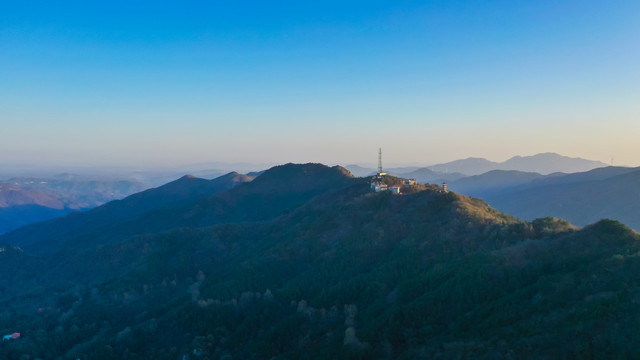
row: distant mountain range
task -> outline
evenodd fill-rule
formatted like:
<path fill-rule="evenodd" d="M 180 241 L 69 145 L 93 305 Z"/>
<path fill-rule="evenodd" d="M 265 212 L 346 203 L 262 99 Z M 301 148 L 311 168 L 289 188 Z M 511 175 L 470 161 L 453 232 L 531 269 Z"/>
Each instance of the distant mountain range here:
<path fill-rule="evenodd" d="M 602 172 L 593 174 L 585 173 L 579 177 L 570 175 L 549 179 L 540 179 L 548 181 L 535 181 L 526 186 L 496 193 L 490 196 L 486 196 L 486 200 L 493 206 L 520 218 L 529 220 L 545 215 L 564 218 L 577 225 L 584 226 L 600 219 L 605 218 L 615 219 L 621 221 L 635 229 L 640 230 L 640 168 L 634 168 L 622 174 L 617 175 L 620 169 L 612 169 L 611 176 L 603 179 Z"/>
<path fill-rule="evenodd" d="M 477 158 L 469 158 L 448 163 L 431 166 L 430 169 L 435 171 L 458 172 L 467 175 L 476 175 L 488 172 L 494 170 L 513 170 L 527 172 L 534 172 L 542 174 L 549 174 L 558 172 L 569 173 L 581 172 L 591 170 L 596 168 L 608 166 L 607 164 L 597 161 L 588 160 L 579 158 L 572 158 L 553 153 L 544 153 L 531 156 L 516 156 L 509 159 L 504 162 L 492 162 L 485 159 Z"/>
<path fill-rule="evenodd" d="M 537 173 L 512 170 L 492 170 L 480 175 L 476 175 L 462 178 L 449 182 L 448 186 L 452 190 L 467 195 L 477 197 L 484 199 L 497 193 L 504 193 L 508 191 L 532 184 L 534 181 L 550 177 L 560 176 L 565 174 L 557 174 L 545 176 Z"/>
<path fill-rule="evenodd" d="M 495 162 L 480 158 L 470 158 L 419 168 L 394 168 L 384 169 L 388 173 L 399 176 L 412 177 L 421 182 L 453 181 L 466 176 L 477 175 L 496 170 L 512 170 L 526 172 L 533 172 L 541 174 L 549 174 L 559 172 L 567 173 L 582 172 L 609 165 L 601 162 L 576 158 L 572 158 L 552 153 L 543 153 L 531 156 L 515 156 L 504 162 Z M 345 166 L 356 176 L 368 176 L 374 174 L 377 170 L 354 165 Z"/>
<path fill-rule="evenodd" d="M 484 174 L 463 178 L 449 183 L 449 188 L 460 193 L 484 199 L 494 207 L 525 220 L 531 220 L 543 216 L 552 216 L 564 218 L 577 225 L 584 226 L 602 218 L 609 218 L 621 221 L 636 229 L 640 229 L 640 168 L 612 167 L 604 167 L 585 172 L 570 174 L 557 173 L 548 175 L 515 171 L 494 170 Z"/>
<path fill-rule="evenodd" d="M 640 194 L 640 184 L 632 175 L 622 176 L 640 170 L 640 168 L 610 167 L 605 164 L 588 160 L 564 157 L 556 154 L 547 153 L 528 157 L 517 156 L 502 163 L 491 162 L 485 159 L 471 158 L 419 169 L 405 173 L 399 173 L 392 169 L 387 170 L 391 174 L 416 179 L 421 182 L 439 184 L 446 181 L 450 189 L 459 193 L 484 199 L 494 207 L 525 220 L 532 220 L 539 217 L 552 216 L 563 218 L 579 226 L 584 226 L 602 218 L 609 218 L 619 220 L 635 229 L 640 229 L 640 202 L 635 194 Z M 478 175 L 466 176 L 462 173 L 483 172 Z M 455 170 L 460 172 L 446 174 L 443 170 Z M 356 169 L 359 173 L 363 173 L 364 169 Z"/>
<path fill-rule="evenodd" d="M 16 229 L 22 226 L 59 217 L 78 210 L 85 211 L 115 199 L 119 199 L 137 192 L 166 183 L 183 175 L 177 171 L 161 170 L 142 172 L 129 172 L 127 176 L 138 180 L 129 180 L 117 179 L 124 174 L 121 169 L 121 173 L 109 175 L 105 173 L 102 179 L 97 180 L 89 175 L 77 175 L 66 173 L 44 178 L 30 177 L 16 178 L 0 181 L 0 234 Z M 496 171 L 496 169 L 509 169 L 522 172 L 535 172 L 544 174 L 554 171 L 562 171 L 566 173 L 606 165 L 602 163 L 581 159 L 570 158 L 550 153 L 524 157 L 517 156 L 502 163 L 498 163 L 478 158 L 471 158 L 428 167 L 402 167 L 387 169 L 388 174 L 415 179 L 420 182 L 440 184 L 445 181 L 451 184 L 455 182 L 455 188 L 460 192 L 483 198 L 492 195 L 486 185 L 476 184 L 476 179 L 460 180 L 472 174 Z M 512 188 L 516 185 L 528 183 L 527 176 L 520 175 L 518 178 L 512 177 L 503 185 L 498 178 L 488 186 L 498 193 Z M 222 175 L 222 171 L 211 168 L 219 163 L 193 165 L 197 177 L 212 179 Z M 370 176 L 376 170 L 355 165 L 351 165 L 346 168 L 356 176 Z M 248 173 L 252 178 L 261 175 L 263 171 Z M 491 174 L 486 174 L 484 182 L 490 181 Z M 479 186 L 477 192 L 467 187 Z"/>
<path fill-rule="evenodd" d="M 234 172 L 213 180 L 187 177 L 84 212 L 25 227 L 0 237 L 0 331 L 22 333 L 21 340 L 2 342 L 2 355 L 12 360 L 26 354 L 32 358 L 174 359 L 257 358 L 274 359 L 297 358 L 321 359 L 472 358 L 623 358 L 640 352 L 640 333 L 636 332 L 640 291 L 636 276 L 640 268 L 640 235 L 617 221 L 601 220 L 580 230 L 564 220 L 547 217 L 527 222 L 498 211 L 481 200 L 443 190 L 440 186 L 420 184 L 402 187 L 403 195 L 371 191 L 370 179 L 353 177 L 346 169 L 315 164 L 288 164 L 271 168 L 254 178 Z M 573 176 L 577 183 L 525 174 L 518 175 L 545 186 L 573 186 L 596 177 L 620 185 L 634 180 L 636 171 L 607 177 L 621 168 Z M 400 178 L 386 177 L 388 185 L 403 182 Z M 486 178 L 500 178 L 500 172 Z"/>

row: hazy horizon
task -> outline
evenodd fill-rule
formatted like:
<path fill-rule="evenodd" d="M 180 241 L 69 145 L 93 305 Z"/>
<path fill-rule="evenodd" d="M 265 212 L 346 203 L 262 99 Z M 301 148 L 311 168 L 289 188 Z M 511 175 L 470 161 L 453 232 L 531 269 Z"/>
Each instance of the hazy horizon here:
<path fill-rule="evenodd" d="M 207 3 L 149 2 L 96 4 L 74 1 L 52 3 L 35 1 L 0 5 L 0 164 L 71 167 L 171 167 L 210 162 L 269 164 L 319 162 L 327 164 L 375 164 L 378 148 L 382 146 L 387 166 L 431 165 L 469 157 L 482 157 L 493 161 L 548 152 L 623 166 L 639 166 L 640 100 L 640 3 L 635 1 L 605 2 L 434 2 L 259 2 Z"/>
<path fill-rule="evenodd" d="M 3 175 L 16 176 L 30 175 L 37 176 L 52 176 L 66 173 L 91 176 L 97 175 L 120 176 L 135 174 L 171 173 L 172 172 L 186 174 L 190 171 L 194 174 L 205 173 L 213 171 L 219 171 L 223 173 L 234 171 L 245 173 L 266 170 L 274 166 L 292 162 L 272 163 L 237 163 L 216 161 L 209 162 L 173 164 L 139 166 L 111 164 L 102 166 L 98 165 L 16 164 L 6 164 L 0 163 L 0 181 Z M 404 163 L 400 162 L 391 163 L 383 161 L 384 169 L 415 168 L 426 168 L 446 164 L 442 163 L 408 162 Z M 320 163 L 330 166 L 359 166 L 364 168 L 377 169 L 377 163 L 372 161 L 349 163 L 344 162 Z M 493 162 L 500 163 L 518 156 L 525 157 L 544 154 L 514 155 L 504 159 L 485 159 Z M 461 160 L 479 157 L 467 157 L 453 160 Z M 612 164 L 616 166 L 627 166 L 619 164 Z M 308 163 L 311 161 L 305 161 L 300 163 Z M 585 160 L 594 160 L 581 158 Z"/>

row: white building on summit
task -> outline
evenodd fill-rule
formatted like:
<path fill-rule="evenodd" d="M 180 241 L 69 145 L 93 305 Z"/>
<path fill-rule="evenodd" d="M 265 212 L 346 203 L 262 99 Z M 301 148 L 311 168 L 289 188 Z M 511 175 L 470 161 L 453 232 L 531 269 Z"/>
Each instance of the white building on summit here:
<path fill-rule="evenodd" d="M 371 185 L 371 189 L 375 191 L 376 192 L 386 191 L 389 189 L 387 184 L 386 184 L 379 182 L 372 182 Z"/>
<path fill-rule="evenodd" d="M 410 186 L 418 184 L 415 179 L 406 179 L 398 178 L 391 176 L 387 177 L 387 173 L 384 172 L 382 166 L 382 152 L 380 147 L 378 154 L 378 172 L 372 177 L 371 184 L 371 189 L 377 192 L 386 191 L 390 191 L 395 194 L 402 194 L 401 190 L 403 186 Z"/>

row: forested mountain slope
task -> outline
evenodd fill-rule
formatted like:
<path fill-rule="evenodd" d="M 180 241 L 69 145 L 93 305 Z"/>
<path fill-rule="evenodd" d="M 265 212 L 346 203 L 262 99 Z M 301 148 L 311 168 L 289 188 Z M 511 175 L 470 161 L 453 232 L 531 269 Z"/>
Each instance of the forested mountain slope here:
<path fill-rule="evenodd" d="M 491 208 L 483 201 L 449 192 L 431 184 L 404 188 L 404 195 L 371 192 L 367 180 L 350 178 L 342 169 L 310 165 L 287 165 L 197 204 L 197 224 L 223 208 L 229 221 L 133 236 L 120 241 L 53 250 L 38 257 L 15 248 L 0 253 L 0 270 L 5 273 L 0 301 L 0 331 L 22 333 L 21 340 L 5 343 L 0 350 L 10 360 L 25 355 L 44 358 L 164 359 L 365 358 L 479 358 L 628 358 L 639 352 L 640 335 L 635 331 L 640 291 L 636 275 L 640 269 L 640 236 L 620 223 L 606 219 L 579 230 L 561 219 L 545 218 L 526 223 Z M 241 218 L 235 207 L 244 208 L 260 205 L 267 215 L 256 212 Z M 276 201 L 266 206 L 255 198 Z"/>

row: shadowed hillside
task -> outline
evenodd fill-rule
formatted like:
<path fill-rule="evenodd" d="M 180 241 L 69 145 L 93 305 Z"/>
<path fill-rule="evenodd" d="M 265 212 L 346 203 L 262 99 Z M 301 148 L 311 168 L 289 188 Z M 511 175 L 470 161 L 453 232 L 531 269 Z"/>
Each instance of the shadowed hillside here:
<path fill-rule="evenodd" d="M 120 201 L 115 201 L 85 213 L 75 213 L 60 219 L 29 226 L 1 237 L 5 241 L 16 244 L 31 252 L 47 252 L 60 247 L 76 248 L 119 241 L 138 234 L 155 233 L 173 228 L 189 226 L 204 226 L 229 222 L 256 221 L 269 219 L 302 204 L 317 195 L 343 187 L 356 180 L 345 169 L 338 167 L 331 168 L 318 164 L 293 165 L 287 164 L 270 169 L 254 180 L 246 176 L 233 173 L 211 180 L 200 179 L 187 176 L 161 187 L 133 195 Z"/>
<path fill-rule="evenodd" d="M 603 218 L 612 218 L 623 222 L 636 229 L 640 229 L 640 170 L 626 168 L 621 175 L 607 177 L 599 172 L 593 174 L 595 180 L 588 180 L 587 174 L 576 174 L 568 175 L 569 179 L 558 178 L 548 181 L 520 190 L 498 194 L 488 195 L 485 199 L 495 207 L 521 218 L 529 220 L 543 216 L 552 216 L 564 218 L 577 225 L 583 226 Z"/>
<path fill-rule="evenodd" d="M 640 193 L 640 183 L 637 178 L 639 168 L 615 167 L 604 167 L 585 172 L 569 174 L 556 173 L 544 176 L 537 173 L 498 170 L 449 182 L 449 188 L 454 191 L 484 199 L 493 206 L 517 217 L 528 220 L 546 216 L 554 216 L 564 218 L 575 224 L 583 226 L 605 218 L 610 218 L 619 220 L 634 228 L 640 228 L 640 219 L 635 215 L 640 214 L 640 202 L 635 194 Z"/>
<path fill-rule="evenodd" d="M 148 212 L 197 202 L 204 198 L 229 189 L 243 182 L 251 181 L 250 177 L 235 173 L 231 173 L 213 180 L 198 179 L 191 176 L 185 176 L 175 181 L 157 188 L 147 190 L 130 196 L 125 199 L 113 201 L 89 211 L 82 213 L 73 213 L 65 217 L 42 223 L 34 224 L 5 235 L 1 238 L 35 252 L 44 252 L 57 249 L 63 244 L 75 241 L 79 244 L 86 242 L 115 241 L 134 233 L 139 218 Z M 157 229 L 165 228 L 162 223 L 158 223 Z"/>
<path fill-rule="evenodd" d="M 560 219 L 544 218 L 527 223 L 495 210 L 480 200 L 444 191 L 438 186 L 420 185 L 402 195 L 371 191 L 367 179 L 352 179 L 343 168 L 290 164 L 268 170 L 260 177 L 192 204 L 198 222 L 207 222 L 223 208 L 229 221 L 133 236 L 99 244 L 88 242 L 74 248 L 49 246 L 47 255 L 36 257 L 10 245 L 0 246 L 0 269 L 4 274 L 0 295 L 0 331 L 23 333 L 22 340 L 4 344 L 2 351 L 11 359 L 26 354 L 43 358 L 98 358 L 199 359 L 231 357 L 242 358 L 481 358 L 617 358 L 637 353 L 640 338 L 634 330 L 640 289 L 634 277 L 639 269 L 640 236 L 617 221 L 603 220 L 581 230 Z M 175 217 L 186 219 L 183 206 L 168 206 L 198 193 L 211 184 L 198 179 L 184 178 L 154 191 L 177 196 L 173 201 L 155 199 L 153 191 L 120 202 L 138 204 L 138 209 L 153 212 L 151 202 L 168 214 L 173 207 Z M 241 216 L 241 210 L 257 206 L 261 210 Z"/>

